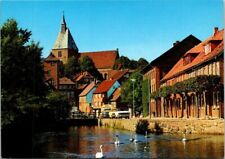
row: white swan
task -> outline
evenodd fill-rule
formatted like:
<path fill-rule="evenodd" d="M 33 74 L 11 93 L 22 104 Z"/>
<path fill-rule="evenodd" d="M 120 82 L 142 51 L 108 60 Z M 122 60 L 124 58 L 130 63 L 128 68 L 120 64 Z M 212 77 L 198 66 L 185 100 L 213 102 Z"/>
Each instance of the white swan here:
<path fill-rule="evenodd" d="M 182 143 L 183 142 L 187 141 L 186 136 L 186 134 L 184 134 L 182 139 Z"/>
<path fill-rule="evenodd" d="M 116 139 L 115 144 L 118 145 L 120 144 L 119 137 L 120 136 L 116 135 Z"/>
<path fill-rule="evenodd" d="M 100 151 L 102 152 L 97 152 L 95 156 L 97 158 L 104 158 L 103 151 L 102 149 L 103 145 L 100 145 Z"/>
<path fill-rule="evenodd" d="M 145 132 L 145 138 L 149 137 L 148 136 L 148 132 L 146 130 Z"/>
<path fill-rule="evenodd" d="M 132 134 L 129 140 L 131 141 L 129 142 L 132 142 L 134 141 L 134 138 Z"/>
<path fill-rule="evenodd" d="M 138 142 L 137 137 L 135 134 L 135 138 L 133 142 L 136 143 Z"/>

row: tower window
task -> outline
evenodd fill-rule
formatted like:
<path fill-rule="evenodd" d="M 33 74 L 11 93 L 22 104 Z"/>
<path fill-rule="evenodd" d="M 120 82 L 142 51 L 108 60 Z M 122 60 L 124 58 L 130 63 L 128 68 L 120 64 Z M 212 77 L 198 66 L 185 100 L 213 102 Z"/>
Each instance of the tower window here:
<path fill-rule="evenodd" d="M 58 57 L 62 57 L 62 52 L 60 51 L 58 51 Z"/>

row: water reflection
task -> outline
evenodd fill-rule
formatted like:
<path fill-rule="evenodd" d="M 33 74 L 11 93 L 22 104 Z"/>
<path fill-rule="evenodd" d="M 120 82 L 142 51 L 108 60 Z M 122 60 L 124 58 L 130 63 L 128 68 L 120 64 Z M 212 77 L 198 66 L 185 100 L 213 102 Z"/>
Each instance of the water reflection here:
<path fill-rule="evenodd" d="M 207 158 L 222 158 L 224 155 L 224 140 L 223 136 L 213 135 L 215 136 L 201 135 L 188 135 L 185 137 L 189 140 L 182 143 L 182 136 L 168 135 L 156 135 L 150 134 L 147 138 L 143 135 L 134 134 L 139 142 L 135 143 L 130 141 L 131 132 L 115 130 L 101 127 L 71 127 L 66 130 L 58 132 L 47 132 L 36 135 L 36 141 L 34 145 L 35 155 L 34 157 L 50 157 L 54 158 L 58 157 L 63 158 L 95 158 L 95 154 L 99 151 L 99 147 L 101 144 L 104 145 L 103 149 L 104 155 L 108 158 Z M 120 144 L 116 146 L 114 143 L 116 134 L 119 136 Z"/>

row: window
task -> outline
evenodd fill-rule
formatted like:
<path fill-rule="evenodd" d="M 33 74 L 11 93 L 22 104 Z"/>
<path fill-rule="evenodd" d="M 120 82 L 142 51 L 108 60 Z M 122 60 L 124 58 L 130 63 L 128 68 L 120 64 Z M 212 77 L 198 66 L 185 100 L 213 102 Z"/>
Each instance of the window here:
<path fill-rule="evenodd" d="M 215 63 L 213 63 L 212 66 L 212 71 L 213 69 L 212 74 L 215 75 L 216 75 Z"/>
<path fill-rule="evenodd" d="M 104 79 L 107 79 L 107 73 L 104 74 Z"/>
<path fill-rule="evenodd" d="M 206 55 L 211 52 L 211 47 L 210 43 L 204 46 L 205 55 Z"/>
<path fill-rule="evenodd" d="M 58 51 L 58 57 L 62 57 L 62 52 L 60 51 Z"/>
<path fill-rule="evenodd" d="M 51 62 L 51 66 L 54 66 L 54 62 Z"/>
<path fill-rule="evenodd" d="M 217 75 L 220 75 L 220 63 L 218 62 L 216 63 L 217 67 L 216 70 L 217 68 Z"/>

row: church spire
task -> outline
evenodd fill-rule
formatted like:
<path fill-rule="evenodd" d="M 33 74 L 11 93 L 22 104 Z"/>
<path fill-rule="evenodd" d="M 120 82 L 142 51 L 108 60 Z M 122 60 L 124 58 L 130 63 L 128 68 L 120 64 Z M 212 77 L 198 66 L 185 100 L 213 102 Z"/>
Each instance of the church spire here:
<path fill-rule="evenodd" d="M 63 13 L 61 25 L 61 32 L 64 33 L 65 33 L 67 28 L 66 25 L 64 14 L 64 11 Z"/>

